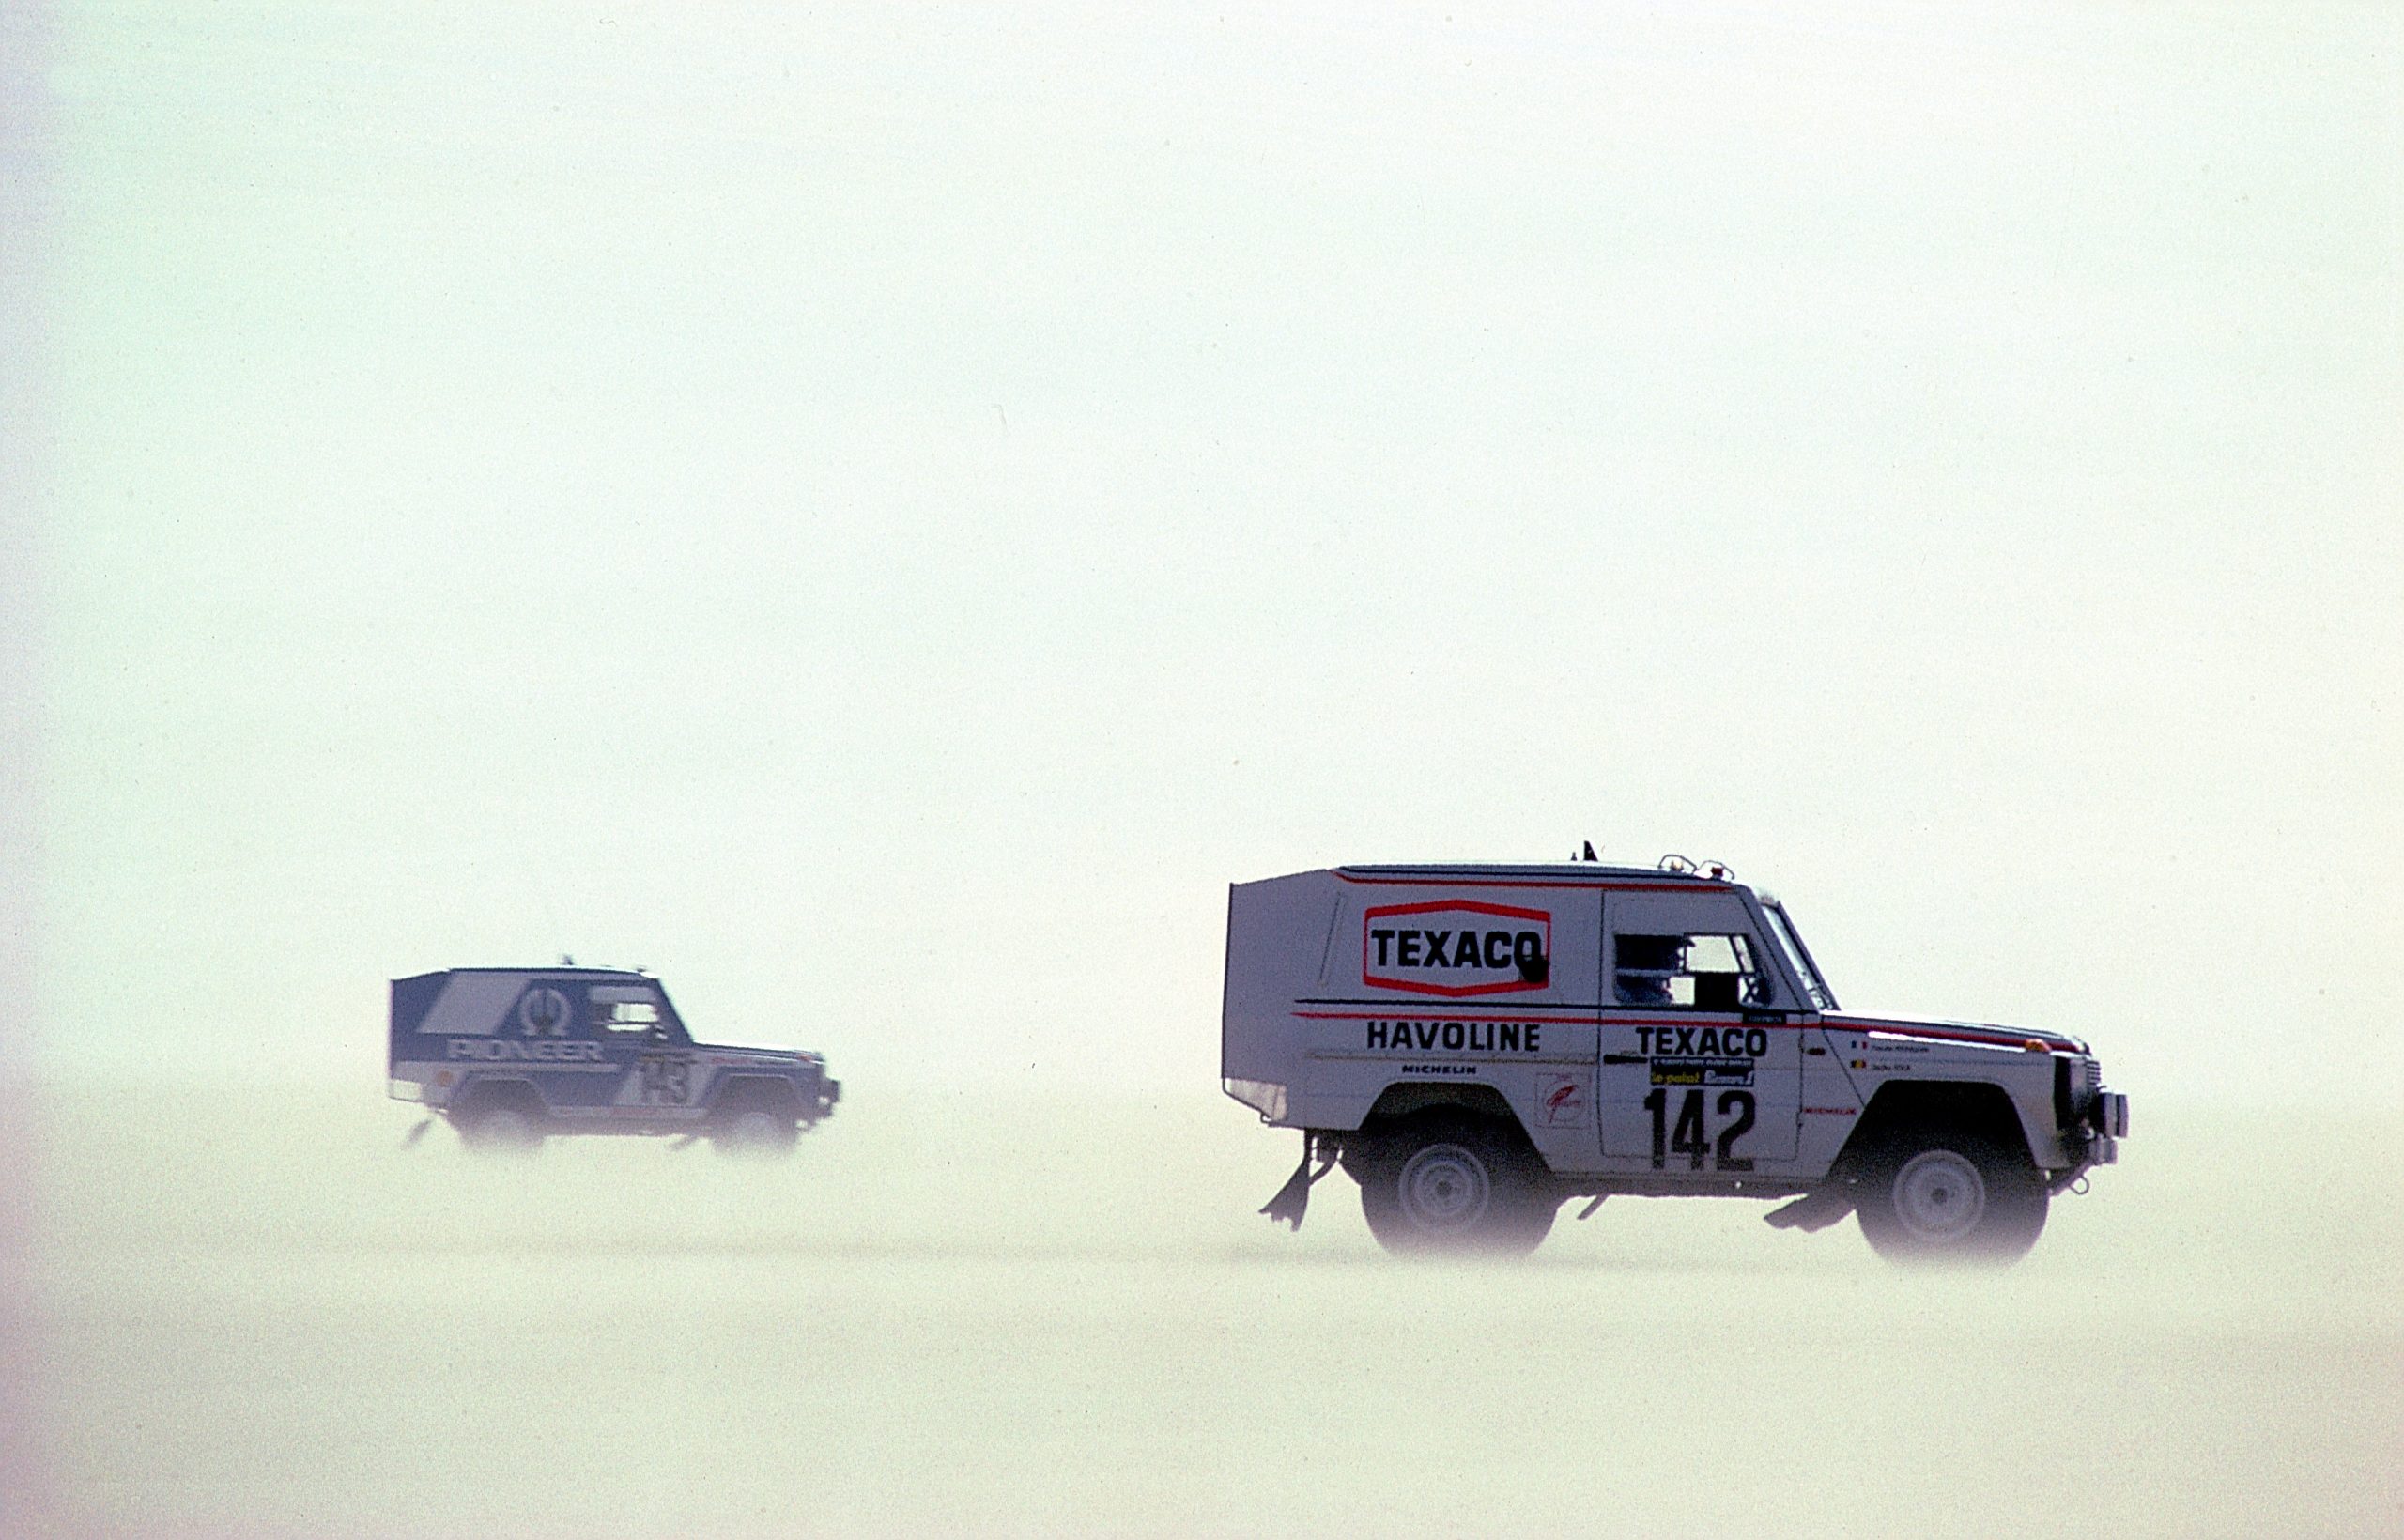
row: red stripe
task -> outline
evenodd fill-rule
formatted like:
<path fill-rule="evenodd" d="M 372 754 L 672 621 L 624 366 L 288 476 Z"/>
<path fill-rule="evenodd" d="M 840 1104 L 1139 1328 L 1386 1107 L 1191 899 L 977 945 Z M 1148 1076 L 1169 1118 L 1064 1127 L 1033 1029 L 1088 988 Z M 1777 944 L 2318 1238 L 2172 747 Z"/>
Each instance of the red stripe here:
<path fill-rule="evenodd" d="M 1673 879 L 1654 881 L 1625 879 L 1580 882 L 1468 877 L 1359 877 L 1339 870 L 1333 873 L 1342 881 L 1361 885 L 1431 886 L 1533 888 L 1583 891 L 1612 890 L 1634 891 L 1729 891 L 1734 885 L 1707 879 Z"/>
<path fill-rule="evenodd" d="M 1701 1021 L 1700 1025 L 1725 1028 L 1780 1030 L 1810 1030 L 1823 1024 L 1788 1021 L 1751 1022 L 1720 1018 Z M 1598 1024 L 1608 1026 L 1658 1026 L 1694 1024 L 1695 1017 L 1682 1014 L 1678 1016 L 1652 1015 L 1641 1018 L 1601 1018 Z"/>
<path fill-rule="evenodd" d="M 1373 906 L 1364 910 L 1364 930 L 1369 919 L 1397 916 L 1416 915 L 1450 911 L 1460 911 L 1532 920 L 1550 924 L 1551 913 L 1464 900 L 1446 899 L 1409 904 Z"/>
<path fill-rule="evenodd" d="M 1579 1014 L 1566 1019 L 1534 1017 L 1530 1011 L 1547 1009 L 1567 1010 L 1574 1008 L 1549 1008 L 1537 1007 L 1517 1010 L 1509 1014 L 1482 1014 L 1474 1017 L 1449 1018 L 1421 1010 L 1399 1009 L 1381 1011 L 1351 1013 L 1295 1010 L 1291 1013 L 1298 1018 L 1319 1020 L 1388 1020 L 1405 1017 L 1420 1021 L 1459 1021 L 1464 1023 L 1541 1021 L 1543 1024 L 1581 1024 L 1593 1022 L 1594 1018 L 1587 1014 Z M 1397 1002 L 1397 1008 L 1406 1007 L 1408 1002 Z"/>
<path fill-rule="evenodd" d="M 1832 1030 L 1846 1032 L 2018 1047 L 2031 1040 L 2044 1043 L 2048 1049 L 2066 1045 L 2044 1034 L 2033 1032 L 2016 1034 L 1982 1032 L 1894 1023 L 1865 1023 L 1828 1019 L 1822 1024 Z"/>
<path fill-rule="evenodd" d="M 1548 1009 L 1569 1012 L 1565 1024 L 1590 1024 L 1607 1026 L 1692 1024 L 1795 1030 L 1809 1030 L 1826 1024 L 1795 1021 L 1753 1022 L 1721 1019 L 1700 1020 L 1692 1015 L 1650 1015 L 1640 1018 L 1599 1018 L 1578 1007 L 1517 1007 L 1510 1014 L 1483 1014 L 1473 1017 L 1453 1018 L 1427 1011 L 1408 1009 L 1409 1002 L 1396 1002 L 1397 1009 L 1369 1012 L 1334 1012 L 1296 1010 L 1290 1013 L 1299 1018 L 1320 1020 L 1384 1020 L 1407 1017 L 1412 1020 L 1469 1022 L 1534 1020 L 1533 1012 Z M 1545 1018 L 1546 1024 L 1564 1024 L 1564 1018 Z"/>

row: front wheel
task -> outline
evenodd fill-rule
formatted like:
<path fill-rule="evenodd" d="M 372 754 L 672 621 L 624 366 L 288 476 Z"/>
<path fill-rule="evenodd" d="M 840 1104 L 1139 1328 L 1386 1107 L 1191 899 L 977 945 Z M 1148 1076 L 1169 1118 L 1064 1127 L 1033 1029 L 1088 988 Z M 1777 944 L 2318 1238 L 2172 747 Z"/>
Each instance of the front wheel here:
<path fill-rule="evenodd" d="M 1543 1192 L 1535 1159 L 1485 1119 L 1446 1116 L 1415 1119 L 1389 1137 L 1359 1171 L 1364 1217 L 1375 1238 L 1389 1252 L 1416 1255 L 1524 1255 L 1534 1250 L 1549 1231 L 1558 1205 Z"/>
<path fill-rule="evenodd" d="M 712 1147 L 722 1154 L 749 1158 L 770 1158 L 789 1154 L 796 1145 L 797 1132 L 794 1118 L 757 1106 L 736 1109 L 718 1120 L 711 1132 Z"/>
<path fill-rule="evenodd" d="M 2048 1214 L 2048 1197 L 2042 1175 L 2024 1151 L 1991 1137 L 1963 1133 L 1925 1132 L 1893 1141 L 1873 1162 L 1857 1212 L 1864 1235 L 1878 1254 L 1898 1264 L 2002 1267 L 2017 1260 L 2035 1244 Z"/>

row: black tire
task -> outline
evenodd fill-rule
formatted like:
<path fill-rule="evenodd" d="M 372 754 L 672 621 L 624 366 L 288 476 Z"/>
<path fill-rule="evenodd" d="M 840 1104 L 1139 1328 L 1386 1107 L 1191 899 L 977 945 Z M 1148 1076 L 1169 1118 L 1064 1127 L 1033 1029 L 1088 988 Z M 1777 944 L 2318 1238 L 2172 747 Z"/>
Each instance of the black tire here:
<path fill-rule="evenodd" d="M 2017 1142 L 1977 1131 L 1919 1129 L 1884 1140 L 1869 1163 L 1856 1209 L 1862 1232 L 1874 1250 L 1893 1263 L 1915 1266 L 2005 1267 L 2027 1254 L 2042 1231 L 2050 1204 L 2043 1176 Z"/>
<path fill-rule="evenodd" d="M 709 1132 L 712 1147 L 720 1154 L 743 1159 L 772 1159 L 790 1155 L 797 1142 L 797 1123 L 790 1112 L 755 1101 L 747 1101 L 721 1110 L 713 1118 Z"/>
<path fill-rule="evenodd" d="M 452 1116 L 466 1148 L 476 1155 L 524 1158 L 540 1150 L 547 1137 L 540 1114 L 523 1096 L 494 1095 L 479 1098 Z"/>
<path fill-rule="evenodd" d="M 1355 1172 L 1361 1182 L 1364 1215 L 1373 1235 L 1387 1251 L 1402 1255 L 1523 1255 L 1534 1250 L 1549 1232 L 1560 1200 L 1545 1191 L 1539 1160 L 1490 1118 L 1436 1112 L 1410 1119 L 1379 1141 Z"/>

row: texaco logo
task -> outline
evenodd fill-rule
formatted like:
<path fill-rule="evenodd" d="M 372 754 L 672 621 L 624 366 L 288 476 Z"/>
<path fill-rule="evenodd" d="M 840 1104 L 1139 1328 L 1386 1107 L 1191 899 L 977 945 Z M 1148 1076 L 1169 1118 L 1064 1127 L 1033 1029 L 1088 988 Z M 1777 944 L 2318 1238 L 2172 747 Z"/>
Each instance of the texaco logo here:
<path fill-rule="evenodd" d="M 551 987 L 537 987 L 529 990 L 520 1000 L 517 1013 L 524 1032 L 529 1037 L 558 1037 L 565 1035 L 569 1014 L 568 1003 L 561 992 Z"/>

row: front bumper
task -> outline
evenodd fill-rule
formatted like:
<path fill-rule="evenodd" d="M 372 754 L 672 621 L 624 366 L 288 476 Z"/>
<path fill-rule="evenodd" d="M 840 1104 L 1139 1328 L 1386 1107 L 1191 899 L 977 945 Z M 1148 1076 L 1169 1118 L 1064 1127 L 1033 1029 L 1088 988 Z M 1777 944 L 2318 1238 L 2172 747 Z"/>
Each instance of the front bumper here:
<path fill-rule="evenodd" d="M 2129 1125 L 2128 1098 L 2122 1093 L 2099 1089 L 2091 1098 L 2077 1125 L 2063 1133 L 2064 1150 L 2072 1159 L 2071 1166 L 2056 1175 L 2050 1186 L 2056 1192 L 2071 1187 L 2094 1167 L 2117 1164 L 2119 1141 L 2127 1135 Z"/>

